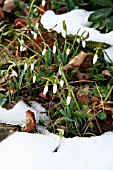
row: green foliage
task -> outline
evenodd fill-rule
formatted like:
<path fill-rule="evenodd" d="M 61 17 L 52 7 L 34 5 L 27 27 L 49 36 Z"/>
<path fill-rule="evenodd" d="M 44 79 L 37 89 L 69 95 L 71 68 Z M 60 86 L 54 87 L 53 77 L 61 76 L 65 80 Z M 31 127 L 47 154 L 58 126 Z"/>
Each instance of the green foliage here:
<path fill-rule="evenodd" d="M 104 8 L 96 10 L 91 14 L 90 15 L 88 19 L 89 22 L 92 22 L 92 25 L 90 25 L 96 29 L 103 30 L 106 32 L 111 31 L 109 30 L 113 30 L 113 2 L 111 0 L 105 1 L 107 0 L 93 0 L 94 3 L 104 7 Z"/>

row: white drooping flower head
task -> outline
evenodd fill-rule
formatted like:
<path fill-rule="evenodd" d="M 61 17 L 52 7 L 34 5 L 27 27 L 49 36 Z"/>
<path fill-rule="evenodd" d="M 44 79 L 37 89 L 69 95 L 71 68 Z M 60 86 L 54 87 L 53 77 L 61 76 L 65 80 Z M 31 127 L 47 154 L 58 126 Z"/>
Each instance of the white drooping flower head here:
<path fill-rule="evenodd" d="M 48 91 L 48 88 L 49 82 L 47 81 L 43 91 L 43 94 L 46 95 Z"/>

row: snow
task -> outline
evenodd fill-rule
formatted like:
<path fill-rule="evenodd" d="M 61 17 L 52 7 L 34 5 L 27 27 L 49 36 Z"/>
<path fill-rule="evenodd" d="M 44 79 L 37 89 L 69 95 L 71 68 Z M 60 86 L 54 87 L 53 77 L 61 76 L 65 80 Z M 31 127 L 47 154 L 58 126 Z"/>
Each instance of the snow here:
<path fill-rule="evenodd" d="M 88 20 L 87 20 L 89 16 L 92 12 L 90 12 L 83 10 L 79 9 L 75 9 L 67 13 L 59 15 L 57 15 L 52 11 L 50 10 L 45 13 L 42 17 L 41 20 L 42 25 L 47 29 L 52 29 L 52 28 L 58 32 L 62 32 L 62 21 L 64 21 L 64 19 L 67 26 L 67 34 L 73 34 L 73 35 L 77 33 L 80 28 L 78 35 L 81 35 L 84 31 L 88 31 L 89 33 L 89 39 L 88 37 L 87 41 L 90 40 L 98 42 L 103 42 L 107 43 L 111 45 L 112 46 L 105 50 L 109 56 L 112 61 L 113 61 L 113 54 L 112 56 L 113 50 L 113 31 L 109 32 L 110 33 L 103 34 L 93 28 L 89 28 L 91 24 Z M 105 60 L 108 61 L 109 61 L 108 57 L 104 53 Z M 54 27 L 56 24 L 57 26 L 54 28 Z M 48 21 L 49 18 L 49 23 Z"/>
<path fill-rule="evenodd" d="M 37 125 L 39 121 L 40 120 L 44 120 L 46 125 L 49 121 L 49 118 L 47 117 L 45 113 L 46 113 L 45 107 L 44 109 L 41 105 L 41 104 L 38 103 L 34 101 L 30 102 L 31 106 L 31 107 L 26 104 L 26 103 L 21 100 L 21 101 L 18 102 L 12 109 L 8 110 L 7 110 L 4 108 L 0 107 L 0 123 L 3 123 L 15 125 L 19 125 L 21 126 L 25 124 L 26 122 L 26 111 L 28 110 L 32 110 L 30 111 L 34 112 Z M 41 129 L 40 129 L 41 127 L 38 129 L 42 130 L 43 132 L 43 128 Z"/>
<path fill-rule="evenodd" d="M 62 169 L 69 170 L 113 170 L 113 153 L 112 149 L 113 143 L 113 132 L 108 132 L 100 136 L 92 137 L 88 138 L 76 137 L 67 139 L 63 137 L 64 138 L 59 138 L 59 136 L 50 133 L 45 130 L 43 134 L 34 133 L 36 134 L 31 134 L 23 132 L 16 132 L 11 135 L 1 142 L 0 143 L 0 170 L 60 170 L 64 170 Z M 80 27 L 81 29 L 79 33 L 80 35 L 84 30 L 88 30 L 90 34 L 89 40 L 100 41 L 108 43 L 113 45 L 113 39 L 112 41 L 113 34 L 113 30 L 109 33 L 105 34 L 101 34 L 100 32 L 88 27 L 92 24 L 86 21 L 90 13 L 86 11 L 82 10 L 74 10 L 68 13 L 60 15 L 55 15 L 53 11 L 49 11 L 45 13 L 42 17 L 41 21 L 46 29 L 53 28 L 57 23 L 58 25 L 54 28 L 60 33 L 62 24 L 62 20 L 65 20 L 67 25 L 68 34 L 70 33 L 75 34 Z M 31 106 L 29 106 L 22 101 L 20 101 L 15 105 L 13 109 L 7 110 L 4 108 L 0 108 L 0 123 L 4 123 L 16 125 L 23 125 L 26 120 L 25 113 L 28 109 L 34 112 L 36 119 L 37 124 L 40 118 L 47 122 L 49 121 L 48 117 L 43 113 L 47 111 L 39 104 L 35 102 L 31 102 Z M 113 48 L 112 46 L 106 50 L 106 51 L 113 61 L 113 56 L 111 55 L 113 52 Z M 57 146 L 59 146 L 57 152 L 54 152 Z"/>
<path fill-rule="evenodd" d="M 72 138 L 65 139 L 67 138 L 62 138 L 61 144 L 60 147 L 57 152 L 54 152 L 55 147 L 56 145 L 56 141 L 57 141 L 59 137 L 53 134 L 42 135 L 36 134 L 30 134 L 21 132 L 17 132 L 12 135 L 0 143 L 0 170 L 38 170 L 46 170 L 44 169 L 51 170 L 64 170 L 62 169 L 69 170 L 108 170 L 113 170 L 113 154 L 112 150 L 113 142 L 113 134 L 112 132 L 106 133 L 104 135 L 97 137 L 86 138 L 76 137 Z"/>

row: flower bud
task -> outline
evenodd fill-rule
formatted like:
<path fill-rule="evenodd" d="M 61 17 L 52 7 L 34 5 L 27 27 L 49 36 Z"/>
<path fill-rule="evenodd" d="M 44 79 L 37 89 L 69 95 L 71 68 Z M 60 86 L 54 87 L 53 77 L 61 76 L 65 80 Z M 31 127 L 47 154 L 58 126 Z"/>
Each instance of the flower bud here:
<path fill-rule="evenodd" d="M 49 85 L 48 81 L 47 81 L 43 91 L 43 93 L 45 96 L 48 91 L 48 85 Z"/>
<path fill-rule="evenodd" d="M 26 71 L 28 66 L 26 62 L 24 65 L 24 71 Z"/>
<path fill-rule="evenodd" d="M 14 70 L 12 70 L 12 74 L 17 77 L 18 77 L 18 75 L 16 71 Z"/>
<path fill-rule="evenodd" d="M 93 64 L 95 64 L 97 62 L 98 56 L 96 52 L 93 58 Z"/>
<path fill-rule="evenodd" d="M 33 83 L 37 82 L 36 81 L 36 75 L 34 73 L 33 79 Z"/>
<path fill-rule="evenodd" d="M 57 84 L 55 82 L 53 85 L 53 93 L 54 95 L 57 91 Z"/>
<path fill-rule="evenodd" d="M 60 83 L 61 89 L 64 85 L 64 79 L 63 81 L 61 78 Z"/>
<path fill-rule="evenodd" d="M 43 57 L 46 53 L 46 49 L 44 48 L 42 52 Z"/>
<path fill-rule="evenodd" d="M 71 101 L 71 96 L 68 95 L 66 100 L 66 104 L 69 105 Z"/>

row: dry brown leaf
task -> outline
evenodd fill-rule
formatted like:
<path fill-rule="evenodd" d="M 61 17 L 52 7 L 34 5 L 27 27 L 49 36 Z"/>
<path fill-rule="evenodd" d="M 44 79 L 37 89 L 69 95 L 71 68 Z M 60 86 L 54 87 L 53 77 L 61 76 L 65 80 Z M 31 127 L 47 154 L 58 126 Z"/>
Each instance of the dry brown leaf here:
<path fill-rule="evenodd" d="M 48 99 L 46 94 L 45 96 L 43 93 L 40 93 L 38 96 L 44 99 Z"/>
<path fill-rule="evenodd" d="M 63 67 L 63 70 L 76 69 L 77 69 L 83 64 L 85 59 L 88 58 L 90 58 L 90 61 L 92 61 L 93 55 L 92 53 L 86 53 L 82 51 L 78 54 L 78 55 L 73 58 L 68 64 Z M 89 67 L 89 65 L 86 66 Z"/>
<path fill-rule="evenodd" d="M 104 70 L 103 69 L 102 74 L 107 76 L 112 77 L 111 72 L 110 74 L 109 70 Z"/>
<path fill-rule="evenodd" d="M 0 22 L 4 17 L 4 13 L 2 8 L 0 6 Z"/>
<path fill-rule="evenodd" d="M 26 116 L 27 120 L 26 127 L 22 130 L 25 132 L 33 133 L 36 132 L 36 122 L 34 113 L 32 111 L 28 110 L 27 112 L 26 110 Z"/>
<path fill-rule="evenodd" d="M 5 0 L 4 3 L 3 10 L 7 12 L 11 12 L 15 7 L 15 5 L 14 0 Z"/>
<path fill-rule="evenodd" d="M 76 75 L 79 80 L 88 80 L 89 78 L 89 74 L 81 73 L 82 72 L 77 72 L 77 74 Z"/>

